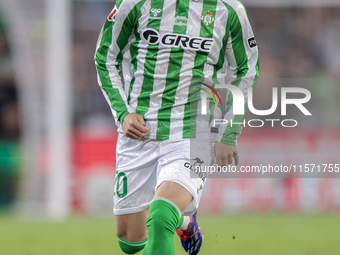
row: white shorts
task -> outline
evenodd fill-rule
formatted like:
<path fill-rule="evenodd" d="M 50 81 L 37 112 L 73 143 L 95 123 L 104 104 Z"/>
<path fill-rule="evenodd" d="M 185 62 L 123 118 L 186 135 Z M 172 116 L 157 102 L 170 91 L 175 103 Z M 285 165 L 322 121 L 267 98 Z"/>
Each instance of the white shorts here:
<path fill-rule="evenodd" d="M 214 152 L 214 146 L 215 140 L 184 139 L 179 141 L 147 139 L 135 140 L 128 138 L 119 132 L 116 151 L 116 177 L 115 182 L 114 205 L 113 211 L 115 215 L 122 215 L 140 212 L 148 208 L 158 186 L 165 181 L 170 181 L 178 183 L 188 190 L 192 195 L 193 199 L 186 211 L 183 215 L 192 215 L 198 207 L 200 199 L 207 175 L 200 171 L 199 175 L 194 172 L 197 167 L 209 166 L 213 164 L 215 159 Z"/>

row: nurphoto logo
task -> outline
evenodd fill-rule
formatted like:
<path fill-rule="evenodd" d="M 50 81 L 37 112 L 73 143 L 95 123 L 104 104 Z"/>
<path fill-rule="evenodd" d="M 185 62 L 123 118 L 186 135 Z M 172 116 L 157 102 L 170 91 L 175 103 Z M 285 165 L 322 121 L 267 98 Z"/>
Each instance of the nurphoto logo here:
<path fill-rule="evenodd" d="M 253 92 L 252 87 L 245 89 L 245 93 L 241 88 L 230 84 L 216 84 L 215 88 L 206 84 L 202 83 L 206 87 L 210 88 L 214 95 L 207 90 L 203 88 L 201 89 L 207 93 L 202 93 L 201 98 L 201 115 L 207 115 L 207 101 L 211 99 L 216 103 L 214 94 L 219 100 L 222 105 L 221 100 L 216 90 L 215 89 L 228 89 L 233 97 L 232 109 L 233 115 L 244 115 L 245 111 L 245 100 L 248 99 L 248 108 L 251 113 L 258 116 L 267 116 L 275 112 L 278 106 L 278 88 L 272 88 L 272 104 L 269 110 L 260 110 L 254 108 L 253 101 Z M 307 109 L 304 104 L 310 101 L 311 97 L 310 91 L 304 88 L 294 87 L 282 87 L 280 100 L 281 102 L 281 116 L 287 116 L 287 105 L 294 105 L 306 116 L 313 116 Z M 213 128 L 222 124 L 229 124 L 234 125 L 238 124 L 246 126 L 247 122 L 249 127 L 261 127 L 264 125 L 264 121 L 260 119 L 253 119 L 246 121 L 236 123 L 231 120 L 221 119 L 213 119 Z M 271 126 L 274 127 L 275 123 L 279 121 L 283 127 L 296 127 L 298 124 L 297 120 L 293 119 L 266 119 L 265 121 L 271 122 Z M 287 95 L 293 93 L 303 95 L 303 98 L 294 98 L 296 99 L 287 98 Z M 292 123 L 289 126 L 288 123 Z"/>

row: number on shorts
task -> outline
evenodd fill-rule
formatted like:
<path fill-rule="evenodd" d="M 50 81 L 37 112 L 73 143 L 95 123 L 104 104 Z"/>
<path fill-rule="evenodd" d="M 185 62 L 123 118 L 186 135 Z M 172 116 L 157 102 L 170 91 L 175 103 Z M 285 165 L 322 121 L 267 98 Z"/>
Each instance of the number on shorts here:
<path fill-rule="evenodd" d="M 127 177 L 125 173 L 121 172 L 119 172 L 116 177 L 116 193 L 119 198 L 122 198 L 126 196 L 127 194 Z M 121 194 L 119 190 L 120 186 L 119 186 L 121 178 L 122 178 L 123 184 L 123 191 Z"/>

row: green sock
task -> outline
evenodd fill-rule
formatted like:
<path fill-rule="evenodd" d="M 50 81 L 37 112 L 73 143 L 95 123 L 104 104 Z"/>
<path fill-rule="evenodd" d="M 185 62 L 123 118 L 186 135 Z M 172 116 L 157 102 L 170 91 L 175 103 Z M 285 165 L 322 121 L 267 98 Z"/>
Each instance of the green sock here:
<path fill-rule="evenodd" d="M 179 229 L 182 225 L 184 220 L 184 216 L 180 216 L 182 217 L 180 218 L 176 227 L 176 229 Z"/>
<path fill-rule="evenodd" d="M 117 237 L 119 244 L 120 247 L 123 252 L 129 254 L 134 254 L 138 252 L 143 249 L 146 243 L 147 243 L 147 239 L 143 241 L 139 242 L 134 242 L 128 241 L 122 238 L 117 235 Z"/>
<path fill-rule="evenodd" d="M 181 214 L 179 208 L 175 204 L 168 200 L 164 198 L 156 198 L 151 204 L 149 210 L 149 214 L 147 220 L 147 227 L 148 241 L 143 251 L 142 255 L 158 255 L 162 254 L 171 255 L 175 255 L 174 236 L 175 230 L 179 223 Z"/>

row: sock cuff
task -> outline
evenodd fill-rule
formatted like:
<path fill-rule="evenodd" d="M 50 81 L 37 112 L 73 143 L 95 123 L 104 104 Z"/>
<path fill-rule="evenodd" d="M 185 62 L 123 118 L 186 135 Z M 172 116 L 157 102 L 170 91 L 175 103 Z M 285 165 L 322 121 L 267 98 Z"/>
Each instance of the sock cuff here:
<path fill-rule="evenodd" d="M 136 246 L 134 247 L 140 246 L 144 246 L 147 242 L 147 237 L 145 240 L 138 242 L 134 242 L 128 241 L 122 238 L 117 235 L 116 236 L 119 242 L 123 243 L 130 246 Z"/>
<path fill-rule="evenodd" d="M 182 218 L 181 222 L 178 223 L 177 228 L 181 230 L 182 231 L 183 231 L 187 230 L 190 222 L 190 216 L 182 216 L 181 220 Z"/>
<path fill-rule="evenodd" d="M 169 204 L 177 211 L 179 219 L 180 217 L 181 219 L 182 214 L 181 216 L 181 212 L 177 205 L 171 201 L 163 197 L 158 197 L 154 199 L 151 202 L 150 207 L 151 205 L 151 204 L 157 201 L 163 201 Z"/>

